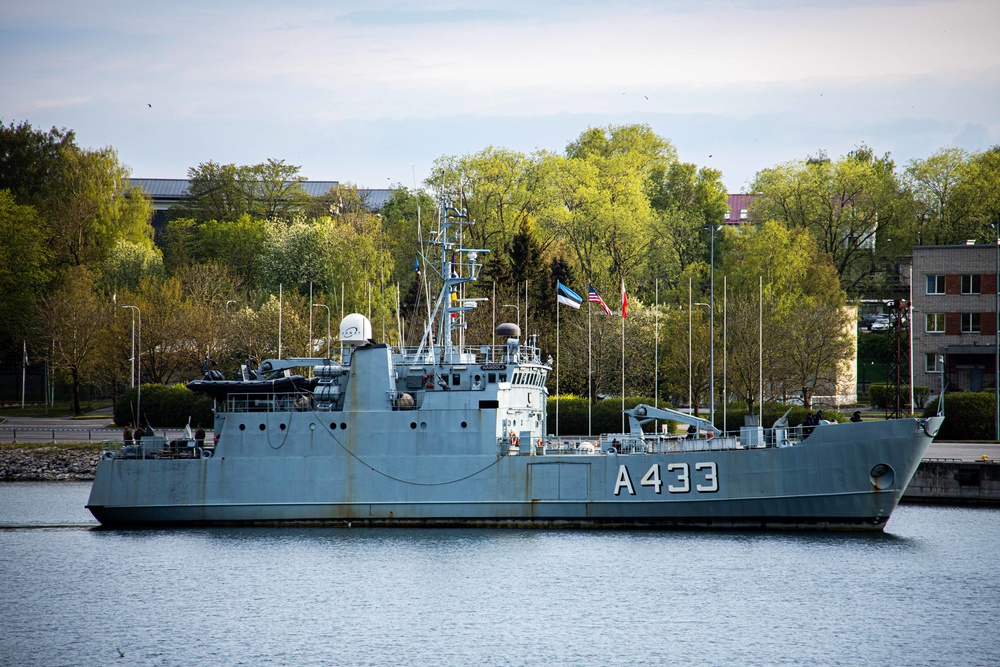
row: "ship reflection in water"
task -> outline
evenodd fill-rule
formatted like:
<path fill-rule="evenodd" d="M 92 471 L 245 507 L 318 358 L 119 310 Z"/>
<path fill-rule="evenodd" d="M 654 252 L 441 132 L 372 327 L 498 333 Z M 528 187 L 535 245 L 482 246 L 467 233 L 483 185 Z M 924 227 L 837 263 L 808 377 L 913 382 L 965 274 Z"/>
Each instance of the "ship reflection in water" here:
<path fill-rule="evenodd" d="M 996 665 L 995 618 L 1000 585 L 988 569 L 1000 540 L 1000 510 L 904 506 L 897 508 L 883 533 L 426 529 L 216 528 L 122 531 L 85 527 L 0 530 L 0 571 L 5 582 L 0 597 L 0 665 L 487 665 L 783 664 L 806 665 Z M 89 488 L 85 483 L 0 484 L 0 520 L 4 525 L 81 524 L 92 520 L 83 508 Z"/>

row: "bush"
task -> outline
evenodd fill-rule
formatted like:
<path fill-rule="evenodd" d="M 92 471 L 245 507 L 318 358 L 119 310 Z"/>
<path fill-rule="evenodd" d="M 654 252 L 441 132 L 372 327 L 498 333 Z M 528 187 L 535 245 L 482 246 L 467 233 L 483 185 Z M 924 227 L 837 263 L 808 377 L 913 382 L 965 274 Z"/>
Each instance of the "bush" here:
<path fill-rule="evenodd" d="M 201 424 L 208 429 L 214 423 L 212 398 L 205 396 L 197 396 L 182 384 L 169 386 L 158 384 L 147 384 L 142 386 L 142 409 L 145 417 L 142 424 L 148 423 L 157 428 L 173 428 L 182 427 L 187 424 L 190 416 L 192 425 Z M 136 422 L 135 411 L 137 396 L 137 389 L 128 389 L 114 405 L 114 421 L 118 426 Z"/>
<path fill-rule="evenodd" d="M 941 440 L 994 440 L 995 394 L 991 392 L 959 392 L 947 394 L 945 398 L 945 419 L 936 439 Z M 922 412 L 925 417 L 937 414 L 938 399 L 934 399 Z"/>
<path fill-rule="evenodd" d="M 771 403 L 765 403 L 763 413 L 763 426 L 770 429 L 776 420 L 782 416 L 790 409 L 788 420 L 790 426 L 797 426 L 802 424 L 807 414 L 815 411 L 793 404 Z M 743 402 L 738 404 L 728 404 L 726 412 L 726 431 L 738 431 L 744 424 L 744 418 L 748 410 Z M 845 422 L 847 419 L 844 414 L 838 411 L 823 409 L 823 417 L 828 421 Z M 717 405 L 716 410 L 716 426 L 722 426 L 722 412 Z"/>
<path fill-rule="evenodd" d="M 559 396 L 559 435 L 588 435 L 588 402 L 586 398 L 572 395 Z M 592 409 L 592 434 L 597 435 L 604 433 L 616 433 L 621 432 L 622 398 L 609 398 L 596 403 Z M 548 414 L 547 423 L 547 433 L 555 434 L 556 397 L 549 397 L 547 407 Z M 650 397 L 627 397 L 625 399 L 625 408 L 629 409 L 641 403 L 653 405 L 655 400 Z M 653 432 L 654 423 L 650 422 L 643 427 L 645 432 Z M 662 407 L 672 407 L 665 402 Z M 626 417 L 626 432 L 629 427 Z"/>
<path fill-rule="evenodd" d="M 873 407 L 885 410 L 889 407 L 891 401 L 893 401 L 892 386 L 886 383 L 872 383 L 869 388 L 869 403 Z M 915 407 L 923 409 L 930 394 L 930 388 L 925 386 L 914 386 L 914 399 Z M 909 390 L 909 385 L 903 385 L 901 389 L 903 395 L 908 403 Z"/>

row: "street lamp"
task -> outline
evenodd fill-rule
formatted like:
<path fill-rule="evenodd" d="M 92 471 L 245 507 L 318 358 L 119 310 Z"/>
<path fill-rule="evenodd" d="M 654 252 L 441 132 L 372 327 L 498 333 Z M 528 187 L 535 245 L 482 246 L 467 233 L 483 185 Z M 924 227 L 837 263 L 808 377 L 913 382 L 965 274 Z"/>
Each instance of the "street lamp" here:
<path fill-rule="evenodd" d="M 710 420 L 714 425 L 714 407 L 715 401 L 714 382 L 715 378 L 714 367 L 714 240 L 717 229 L 717 225 L 713 224 L 710 227 L 711 234 L 710 253 L 710 362 Z"/>
<path fill-rule="evenodd" d="M 330 358 L 331 353 L 330 349 L 331 341 L 330 316 L 330 308 L 324 304 L 313 304 L 313 308 L 324 308 L 327 313 L 327 336 L 326 357 Z M 312 345 L 312 341 L 310 341 L 310 345 Z"/>
<path fill-rule="evenodd" d="M 120 307 L 127 308 L 133 310 L 133 315 L 132 364 L 132 386 L 137 388 L 136 424 L 141 426 L 141 312 L 139 308 L 135 306 L 121 304 Z M 138 385 L 136 385 L 136 374 L 135 370 L 136 352 L 138 348 L 139 362 Z M 136 315 L 138 315 L 138 345 L 136 345 L 136 330 L 135 325 Z"/>
<path fill-rule="evenodd" d="M 230 304 L 235 303 L 236 303 L 236 300 L 227 300 L 225 305 L 225 309 L 227 313 L 229 312 L 229 308 Z"/>

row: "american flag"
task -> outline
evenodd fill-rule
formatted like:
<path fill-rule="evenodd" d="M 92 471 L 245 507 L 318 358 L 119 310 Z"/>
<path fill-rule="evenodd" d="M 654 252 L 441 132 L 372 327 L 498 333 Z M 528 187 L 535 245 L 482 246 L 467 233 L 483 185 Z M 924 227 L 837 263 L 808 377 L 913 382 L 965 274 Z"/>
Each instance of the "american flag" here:
<path fill-rule="evenodd" d="M 589 301 L 600 305 L 606 315 L 612 315 L 613 313 L 591 284 L 589 287 Z"/>

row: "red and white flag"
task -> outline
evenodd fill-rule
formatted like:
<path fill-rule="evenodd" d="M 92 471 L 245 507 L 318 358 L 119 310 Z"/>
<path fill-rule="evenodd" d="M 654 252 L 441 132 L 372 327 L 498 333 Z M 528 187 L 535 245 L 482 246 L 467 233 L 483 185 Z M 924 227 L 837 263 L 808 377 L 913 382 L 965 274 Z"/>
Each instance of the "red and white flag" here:
<path fill-rule="evenodd" d="M 621 298 L 621 315 L 623 319 L 627 317 L 627 309 L 628 301 L 624 281 L 622 281 Z"/>

